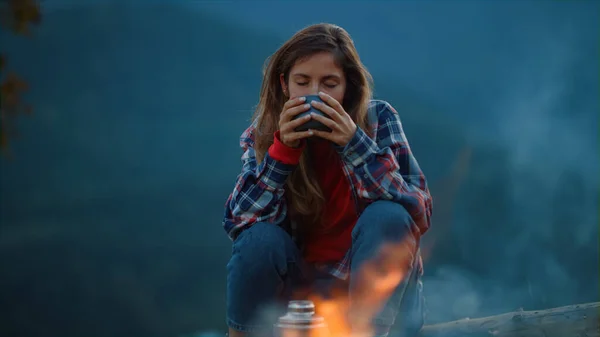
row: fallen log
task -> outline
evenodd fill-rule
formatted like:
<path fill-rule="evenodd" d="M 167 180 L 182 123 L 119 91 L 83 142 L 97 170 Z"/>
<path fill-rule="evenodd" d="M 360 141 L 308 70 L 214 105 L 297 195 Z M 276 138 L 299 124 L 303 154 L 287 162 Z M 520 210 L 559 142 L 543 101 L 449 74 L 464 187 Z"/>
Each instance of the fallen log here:
<path fill-rule="evenodd" d="M 525 337 L 600 337 L 600 302 L 594 302 L 584 304 L 572 305 L 544 310 L 528 311 L 518 311 L 487 317 L 472 319 L 464 319 L 456 321 L 424 326 L 419 337 Z"/>

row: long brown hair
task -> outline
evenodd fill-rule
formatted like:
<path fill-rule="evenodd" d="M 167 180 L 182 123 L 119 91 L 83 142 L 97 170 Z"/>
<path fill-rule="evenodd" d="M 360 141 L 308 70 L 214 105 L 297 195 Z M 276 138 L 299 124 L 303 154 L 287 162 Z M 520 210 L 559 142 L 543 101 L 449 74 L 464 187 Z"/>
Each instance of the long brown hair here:
<path fill-rule="evenodd" d="M 297 32 L 272 55 L 266 60 L 263 71 L 263 81 L 260 93 L 260 98 L 253 119 L 257 127 L 255 138 L 255 151 L 258 163 L 262 161 L 269 147 L 273 142 L 273 134 L 278 128 L 280 114 L 286 99 L 280 84 L 280 74 L 284 75 L 285 83 L 289 78 L 289 72 L 296 62 L 320 52 L 330 52 L 334 57 L 335 62 L 344 72 L 347 82 L 346 91 L 342 105 L 360 128 L 369 133 L 367 110 L 369 101 L 372 96 L 372 77 L 362 63 L 352 40 L 348 33 L 342 28 L 332 24 L 322 23 L 309 26 Z M 286 196 L 291 216 L 303 222 L 303 228 L 314 227 L 320 218 L 324 202 L 323 193 L 313 174 L 308 154 L 306 150 L 301 157 L 299 165 L 286 182 Z"/>

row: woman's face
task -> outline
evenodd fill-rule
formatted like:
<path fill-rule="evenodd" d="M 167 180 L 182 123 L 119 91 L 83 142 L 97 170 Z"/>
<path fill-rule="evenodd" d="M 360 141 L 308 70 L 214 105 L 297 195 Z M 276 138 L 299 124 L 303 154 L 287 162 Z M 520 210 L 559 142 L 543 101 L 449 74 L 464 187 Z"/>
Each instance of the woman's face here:
<path fill-rule="evenodd" d="M 292 98 L 301 96 L 312 95 L 316 95 L 320 91 L 327 93 L 341 103 L 343 102 L 344 96 L 346 89 L 346 79 L 343 70 L 335 64 L 334 59 L 332 54 L 328 52 L 321 52 L 296 62 L 290 71 L 288 83 L 285 83 L 283 73 L 280 77 L 282 88 L 288 97 Z"/>

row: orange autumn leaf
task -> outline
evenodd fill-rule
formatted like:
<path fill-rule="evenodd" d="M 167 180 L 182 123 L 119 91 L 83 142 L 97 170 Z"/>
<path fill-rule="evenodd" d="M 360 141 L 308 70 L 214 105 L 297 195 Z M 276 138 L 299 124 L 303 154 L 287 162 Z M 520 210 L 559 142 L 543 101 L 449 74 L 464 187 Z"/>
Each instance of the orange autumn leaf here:
<path fill-rule="evenodd" d="M 17 116 L 31 113 L 31 107 L 24 104 L 22 98 L 23 93 L 28 90 L 28 83 L 14 73 L 6 74 L 7 59 L 4 55 L 0 55 L 0 150 L 7 150 L 12 134 L 12 122 Z M 7 0 L 0 3 L 0 25 L 17 35 L 27 36 L 31 35 L 31 26 L 39 24 L 41 20 L 41 14 L 39 2 L 35 0 Z"/>

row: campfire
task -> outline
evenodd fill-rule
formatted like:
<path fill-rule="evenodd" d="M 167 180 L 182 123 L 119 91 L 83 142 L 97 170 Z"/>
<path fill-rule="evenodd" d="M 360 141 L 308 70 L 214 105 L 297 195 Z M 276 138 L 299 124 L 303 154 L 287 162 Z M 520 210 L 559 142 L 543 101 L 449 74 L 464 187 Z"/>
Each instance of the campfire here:
<path fill-rule="evenodd" d="M 357 285 L 350 299 L 347 292 L 331 294 L 330 299 L 315 295 L 310 295 L 308 300 L 297 300 L 289 302 L 287 315 L 281 317 L 275 326 L 276 336 L 281 337 L 355 337 L 372 335 L 373 329 L 370 323 L 372 319 L 381 309 L 394 290 L 403 280 L 413 263 L 415 256 L 416 247 L 411 239 L 398 243 L 384 245 L 375 258 L 363 264 L 355 275 Z"/>

